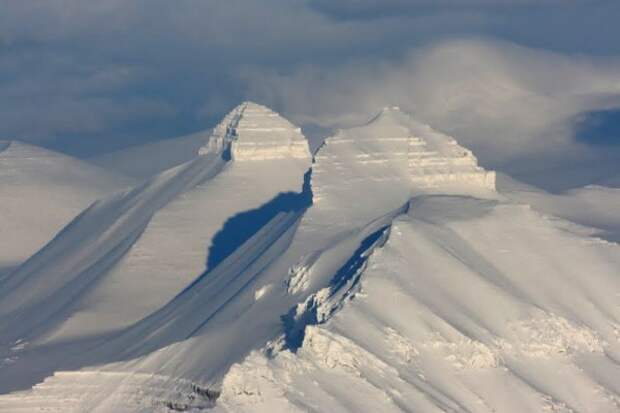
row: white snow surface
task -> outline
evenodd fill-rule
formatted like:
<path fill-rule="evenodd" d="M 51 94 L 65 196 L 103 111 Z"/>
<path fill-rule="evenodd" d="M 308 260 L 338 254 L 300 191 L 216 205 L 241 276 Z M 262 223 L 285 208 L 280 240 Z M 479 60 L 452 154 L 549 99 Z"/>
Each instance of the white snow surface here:
<path fill-rule="evenodd" d="M 455 140 L 417 121 L 397 107 L 386 107 L 366 124 L 361 126 L 339 131 L 327 139 L 316 155 L 316 162 L 313 168 L 313 184 L 314 202 L 325 210 L 346 211 L 347 216 L 341 219 L 350 219 L 352 214 L 372 213 L 382 208 L 375 202 L 403 203 L 416 193 L 425 192 L 454 193 L 476 193 L 484 196 L 495 190 L 495 173 L 479 167 L 473 153 L 457 144 Z M 363 202 L 358 202 L 363 192 L 370 194 L 381 193 L 380 197 L 366 197 Z M 346 205 L 356 205 L 347 209 Z"/>
<path fill-rule="evenodd" d="M 246 101 L 224 118 L 196 159 L 161 174 L 140 187 L 96 204 L 64 230 L 57 239 L 25 263 L 0 289 L 0 335 L 3 339 L 0 389 L 16 391 L 0 396 L 0 412 L 170 412 L 174 411 L 257 412 L 321 411 L 490 412 L 613 412 L 620 411 L 620 305 L 620 245 L 596 237 L 576 205 L 540 192 L 531 208 L 520 185 L 496 188 L 494 173 L 480 168 L 471 152 L 395 108 L 387 108 L 367 124 L 338 132 L 317 152 L 309 181 L 310 156 L 297 128 L 263 106 Z M 260 216 L 263 220 L 249 238 L 239 239 L 230 253 L 206 269 L 219 230 L 240 231 L 235 221 L 247 226 Z M 600 207 L 598 231 L 614 220 Z M 313 196 L 312 206 L 305 203 L 310 188 Z M 601 196 L 603 203 L 616 198 Z"/>
<path fill-rule="evenodd" d="M 35 252 L 51 239 L 65 225 L 91 203 L 103 196 L 114 191 L 134 184 L 132 180 L 104 170 L 69 156 L 17 141 L 0 141 L 0 274 L 3 268 L 16 266 Z"/>
<path fill-rule="evenodd" d="M 520 183 L 500 174 L 498 178 L 498 188 L 502 194 L 518 202 L 530 205 L 545 214 L 561 217 L 585 226 L 583 231 L 610 241 L 620 242 L 620 215 L 616 211 L 620 210 L 620 188 L 616 188 L 596 185 L 590 185 L 556 194 L 551 194 L 534 187 Z"/>
<path fill-rule="evenodd" d="M 211 138 L 206 146 L 200 149 L 202 154 L 212 151 L 220 151 L 230 143 L 232 158 L 237 161 L 258 160 L 289 159 L 298 159 L 307 160 L 309 156 L 308 144 L 300 129 L 268 108 L 251 102 L 245 102 L 228 114 L 224 121 L 216 127 Z"/>
<path fill-rule="evenodd" d="M 409 212 L 394 220 L 386 245 L 374 251 L 358 281 L 345 287 L 346 293 L 318 291 L 315 305 L 318 321 L 307 326 L 301 347 L 296 352 L 285 350 L 270 356 L 255 350 L 244 361 L 233 366 L 225 378 L 218 408 L 228 411 L 397 411 L 542 412 L 546 411 L 615 412 L 620 408 L 618 393 L 619 309 L 618 305 L 620 248 L 573 233 L 525 206 L 466 197 L 436 195 L 413 198 Z M 331 314 L 333 296 L 342 301 L 340 311 Z"/>
<path fill-rule="evenodd" d="M 117 171 L 140 180 L 144 180 L 173 167 L 180 165 L 193 159 L 200 147 L 205 145 L 211 134 L 211 130 L 205 130 L 187 135 L 134 146 L 91 158 L 87 161 L 110 171 Z"/>

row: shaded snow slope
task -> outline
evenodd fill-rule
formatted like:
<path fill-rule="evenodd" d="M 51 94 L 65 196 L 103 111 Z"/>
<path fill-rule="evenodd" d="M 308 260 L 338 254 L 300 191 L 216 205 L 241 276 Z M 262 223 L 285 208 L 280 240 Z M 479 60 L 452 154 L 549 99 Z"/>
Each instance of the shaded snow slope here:
<path fill-rule="evenodd" d="M 569 225 L 549 220 L 524 206 L 463 197 L 430 196 L 412 199 L 410 211 L 394 221 L 385 246 L 374 251 L 359 279 L 337 291 L 318 291 L 300 349 L 295 352 L 285 350 L 269 357 L 255 351 L 242 363 L 234 365 L 224 380 L 219 409 L 229 411 L 439 411 L 500 412 L 546 411 L 615 412 L 620 408 L 619 359 L 620 309 L 617 304 L 620 282 L 616 272 L 620 263 L 620 247 L 571 233 Z"/>
<path fill-rule="evenodd" d="M 188 289 L 194 310 L 159 324 L 173 334 L 177 327 L 184 330 L 187 321 L 198 329 L 181 331 L 187 339 L 130 362 L 116 363 L 75 373 L 59 373 L 31 391 L 0 398 L 0 412 L 26 406 L 50 406 L 50 411 L 200 411 L 211 407 L 221 388 L 214 411 L 438 411 L 505 412 L 540 411 L 615 412 L 619 408 L 620 392 L 617 386 L 620 316 L 616 301 L 620 286 L 616 271 L 620 262 L 620 248 L 570 231 L 574 228 L 566 221 L 550 220 L 527 207 L 499 201 L 458 196 L 422 196 L 413 199 L 409 207 L 392 212 L 303 260 L 304 265 L 292 266 L 284 285 L 277 281 L 278 253 L 290 254 L 296 248 L 290 232 L 272 246 L 264 258 L 272 264 L 255 266 L 249 279 L 241 273 L 232 297 L 225 278 L 214 274 L 214 280 L 196 291 Z M 263 336 L 265 348 L 226 368 L 252 341 Z M 241 258 L 271 235 L 259 234 L 239 251 Z M 218 370 L 226 373 L 220 386 L 210 381 Z M 139 348 L 155 329 L 134 337 Z M 299 225 L 294 237 L 308 236 Z M 266 331 L 282 333 L 269 340 Z M 278 217 L 265 230 L 278 225 Z"/>
<path fill-rule="evenodd" d="M 264 345 L 287 329 L 281 319 L 315 291 L 329 285 L 367 237 L 387 226 L 400 209 L 354 230 L 325 245 L 317 240 L 312 228 L 302 228 L 305 219 L 299 220 L 301 210 L 280 213 L 234 253 L 213 270 L 198 279 L 167 305 L 110 340 L 95 346 L 82 356 L 92 364 L 106 360 L 131 359 L 83 369 L 80 374 L 87 386 L 78 388 L 70 384 L 73 376 L 63 373 L 50 378 L 31 391 L 0 397 L 0 411 L 10 411 L 15 406 L 54 405 L 54 397 L 62 397 L 66 402 L 63 407 L 67 411 L 95 411 L 94 404 L 103 411 L 169 411 L 164 406 L 197 407 L 205 404 L 204 397 L 197 397 L 188 385 L 183 387 L 181 383 L 193 383 L 217 396 L 221 381 L 232 363 L 242 360 L 248 352 Z M 160 386 L 154 388 L 133 379 L 137 375 L 160 377 L 166 390 L 183 388 L 177 392 L 168 391 L 163 394 Z M 16 366 L 24 358 L 33 357 L 26 350 L 14 352 Z M 292 286 L 300 276 L 310 276 L 306 286 Z M 110 386 L 106 380 L 108 376 L 117 377 L 117 383 L 127 383 L 127 386 Z M 100 392 L 105 392 L 107 401 L 114 401 L 111 406 L 99 401 Z M 125 394 L 131 394 L 136 405 L 127 404 Z M 276 342 L 270 346 L 281 346 Z M 50 398 L 53 403 L 45 404 Z"/>
<path fill-rule="evenodd" d="M 218 155 L 207 157 L 203 157 L 164 173 L 143 185 L 97 202 L 83 212 L 57 235 L 55 239 L 34 255 L 2 281 L 0 293 L 0 328 L 3 345 L 15 339 L 27 339 L 38 336 L 66 318 L 79 298 L 96 284 L 130 248 L 143 232 L 155 212 L 180 193 L 216 173 L 224 163 Z"/>
<path fill-rule="evenodd" d="M 207 130 L 188 135 L 132 147 L 88 159 L 92 163 L 110 171 L 118 171 L 126 175 L 141 179 L 147 179 L 158 173 L 192 160 L 196 155 L 200 147 L 204 146 L 210 137 L 211 131 Z"/>
<path fill-rule="evenodd" d="M 0 268 L 17 265 L 44 245 L 65 225 L 92 202 L 107 194 L 132 184 L 131 180 L 62 154 L 16 141 L 0 141 Z"/>

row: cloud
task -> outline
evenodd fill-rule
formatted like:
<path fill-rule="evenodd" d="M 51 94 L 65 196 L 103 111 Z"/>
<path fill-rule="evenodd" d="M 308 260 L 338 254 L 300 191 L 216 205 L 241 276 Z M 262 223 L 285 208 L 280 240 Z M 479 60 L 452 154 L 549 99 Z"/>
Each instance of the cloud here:
<path fill-rule="evenodd" d="M 307 122 L 334 127 L 352 125 L 363 121 L 381 106 L 397 104 L 431 125 L 453 135 L 476 152 L 486 166 L 506 171 L 528 179 L 533 169 L 546 167 L 555 162 L 562 162 L 569 168 L 570 163 L 588 156 L 596 157 L 597 148 L 585 146 L 583 140 L 576 140 L 574 134 L 575 121 L 584 113 L 620 107 L 620 59 L 573 56 L 517 46 L 511 43 L 477 39 L 440 42 L 432 46 L 417 49 L 398 61 L 352 62 L 326 72 L 319 67 L 307 66 L 294 73 L 286 75 L 252 72 L 246 74 L 257 98 L 279 108 L 299 122 Z M 619 156 L 609 162 L 618 162 Z"/>
<path fill-rule="evenodd" d="M 260 98 L 300 120 L 346 121 L 385 102 L 401 101 L 421 116 L 463 136 L 465 140 L 505 159 L 494 139 L 512 143 L 513 138 L 492 138 L 490 143 L 476 136 L 515 135 L 517 129 L 500 130 L 508 112 L 514 113 L 522 133 L 551 129 L 549 118 L 566 129 L 565 117 L 584 108 L 596 108 L 613 75 L 604 73 L 616 69 L 612 58 L 594 57 L 620 55 L 620 29 L 616 23 L 620 5 L 616 0 L 381 0 L 267 0 L 260 2 L 245 0 L 134 0 L 105 0 L 89 3 L 79 0 L 16 1 L 0 0 L 0 106 L 7 108 L 1 116 L 0 137 L 22 139 L 81 156 L 147 141 L 180 135 L 212 125 L 224 112 L 245 98 Z M 504 40 L 495 42 L 451 41 L 475 37 Z M 538 109 L 537 113 L 525 114 L 524 104 Z M 341 109 L 348 104 L 355 108 L 347 114 Z M 526 139 L 531 151 L 537 139 Z M 528 152 L 515 143 L 515 153 Z M 567 78 L 577 82 L 566 90 Z M 551 96 L 562 100 L 561 110 Z M 495 109 L 498 105 L 507 109 L 498 113 Z M 470 127 L 482 118 L 478 129 Z M 593 55 L 579 58 L 574 54 Z"/>
<path fill-rule="evenodd" d="M 340 0 L 336 1 L 330 0 L 309 0 L 308 4 L 313 9 L 337 19 L 373 19 L 405 14 L 410 15 L 430 13 L 448 9 L 473 10 L 483 7 L 498 10 L 520 7 L 528 5 L 546 6 L 550 5 L 563 6 L 578 4 L 578 0 L 571 1 L 563 0 Z"/>

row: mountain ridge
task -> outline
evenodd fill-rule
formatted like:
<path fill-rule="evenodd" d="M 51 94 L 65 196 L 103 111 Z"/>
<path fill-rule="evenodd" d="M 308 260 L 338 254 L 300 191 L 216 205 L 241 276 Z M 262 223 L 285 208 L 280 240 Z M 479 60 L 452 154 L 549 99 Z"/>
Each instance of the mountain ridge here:
<path fill-rule="evenodd" d="M 61 312 L 48 319 L 21 317 L 23 325 L 5 324 L 2 336 L 11 338 L 3 350 L 0 386 L 9 372 L 27 388 L 47 377 L 29 390 L 0 396 L 0 412 L 46 406 L 57 411 L 95 412 L 190 411 L 411 411 L 507 411 L 506 399 L 513 411 L 582 410 L 614 411 L 620 404 L 620 390 L 611 378 L 620 371 L 613 361 L 620 352 L 620 310 L 613 304 L 620 287 L 613 273 L 620 263 L 620 246 L 592 237 L 580 226 L 530 208 L 496 182 L 495 173 L 480 168 L 474 155 L 455 141 L 395 108 L 386 108 L 366 124 L 334 133 L 315 155 L 313 162 L 300 130 L 266 107 L 245 101 L 224 118 L 195 159 L 164 172 L 137 189 L 98 203 L 102 217 L 85 215 L 66 230 L 90 233 L 96 244 L 106 239 L 115 247 L 135 234 L 111 270 L 103 270 L 91 287 L 80 271 L 68 272 L 61 262 L 73 263 L 91 255 L 71 235 L 72 253 L 57 240 L 58 249 L 40 262 L 60 265 L 57 273 L 46 267 L 46 284 L 40 270 L 29 273 L 43 298 L 49 295 L 50 281 L 57 277 L 59 286 L 72 285 L 71 276 L 92 290 L 79 296 L 74 307 L 51 301 Z M 29 358 L 41 364 L 37 375 L 28 372 Z M 186 172 L 183 186 L 174 182 Z M 93 235 L 91 224 L 103 222 Z M 45 326 L 37 337 L 35 326 Z"/>
<path fill-rule="evenodd" d="M 12 141 L 0 141 L 0 197 L 2 201 L 0 208 L 0 267 L 17 265 L 44 245 L 65 225 L 85 208 L 102 196 L 135 184 L 132 179 L 116 174 L 63 154 L 14 140 Z"/>

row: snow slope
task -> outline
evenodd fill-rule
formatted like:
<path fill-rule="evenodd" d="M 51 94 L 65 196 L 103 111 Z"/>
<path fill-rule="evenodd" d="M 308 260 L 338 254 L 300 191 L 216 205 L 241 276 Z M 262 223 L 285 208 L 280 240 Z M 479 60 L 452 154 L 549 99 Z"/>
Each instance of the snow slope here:
<path fill-rule="evenodd" d="M 131 147 L 89 159 L 87 161 L 108 170 L 121 172 L 126 175 L 142 180 L 147 179 L 161 172 L 189 161 L 193 159 L 200 148 L 205 145 L 211 134 L 210 129 L 188 135 Z"/>
<path fill-rule="evenodd" d="M 139 187 L 98 202 L 78 217 L 55 240 L 25 263 L 3 282 L 3 293 L 0 299 L 0 310 L 5 316 L 0 322 L 5 342 L 20 338 L 31 340 L 46 332 L 51 341 L 108 331 L 138 320 L 165 303 L 196 277 L 229 252 L 225 240 L 214 246 L 218 232 L 226 229 L 225 225 L 231 217 L 260 207 L 282 193 L 301 190 L 304 174 L 310 165 L 310 156 L 306 146 L 305 154 L 297 145 L 293 156 L 274 162 L 235 160 L 226 165 L 226 152 L 262 139 L 264 135 L 283 136 L 284 141 L 306 142 L 292 126 L 284 133 L 283 128 L 290 125 L 266 108 L 253 104 L 243 104 L 234 110 L 215 131 L 213 139 L 225 141 L 222 147 L 215 151 L 208 150 L 194 160 L 164 172 Z M 236 232 L 250 231 L 251 223 L 241 223 L 247 227 Z M 265 129 L 257 133 L 254 129 L 257 122 Z M 268 128 L 275 122 L 278 129 L 274 132 Z M 48 309 L 41 314 L 41 305 Z"/>
<path fill-rule="evenodd" d="M 474 156 L 454 141 L 391 107 L 363 126 L 341 131 L 326 140 L 307 174 L 309 160 L 300 131 L 262 106 L 246 103 L 234 110 L 217 128 L 199 158 L 182 167 L 192 169 L 197 161 L 218 164 L 214 176 L 177 195 L 140 226 L 137 215 L 124 215 L 117 228 L 140 227 L 141 235 L 127 241 L 127 252 L 88 292 L 78 294 L 79 305 L 61 317 L 40 321 L 48 334 L 34 343 L 15 332 L 16 324 L 2 332 L 22 341 L 10 343 L 0 377 L 48 378 L 31 389 L 0 396 L 0 412 L 31 411 L 42 407 L 59 412 L 276 411 L 617 411 L 620 401 L 617 383 L 620 329 L 620 310 L 618 306 L 620 247 L 589 236 L 582 226 L 544 215 L 495 191 L 495 175 L 478 167 Z M 217 244 L 254 222 L 253 229 L 220 250 Z M 270 192 L 256 208 L 245 205 Z M 124 319 L 115 324 L 114 310 Z M 78 340 L 89 330 L 91 340 Z M 146 198 L 142 207 L 154 204 Z M 147 309 L 136 303 L 150 302 Z"/>
<path fill-rule="evenodd" d="M 62 154 L 16 141 L 0 141 L 0 269 L 17 265 L 44 245 L 65 225 L 92 202 L 107 194 L 132 184 L 131 180 Z"/>
<path fill-rule="evenodd" d="M 579 224 L 590 227 L 589 233 L 607 240 L 616 242 L 620 241 L 620 216 L 617 212 L 620 208 L 620 189 L 616 188 L 594 185 L 573 189 L 557 194 L 551 194 L 534 187 L 526 185 L 500 174 L 498 178 L 498 190 L 507 197 L 521 203 L 527 204 L 548 215 L 558 216 Z"/>
<path fill-rule="evenodd" d="M 572 233 L 570 223 L 552 221 L 524 206 L 490 200 L 450 196 L 424 196 L 412 199 L 409 212 L 395 219 L 384 246 L 372 252 L 365 271 L 344 287 L 318 292 L 311 311 L 315 314 L 305 328 L 302 346 L 294 351 L 286 350 L 270 356 L 255 351 L 242 363 L 235 365 L 225 378 L 219 404 L 223 411 L 438 411 L 505 412 L 544 411 L 615 412 L 620 408 L 618 377 L 620 310 L 618 306 L 620 247 Z"/>

